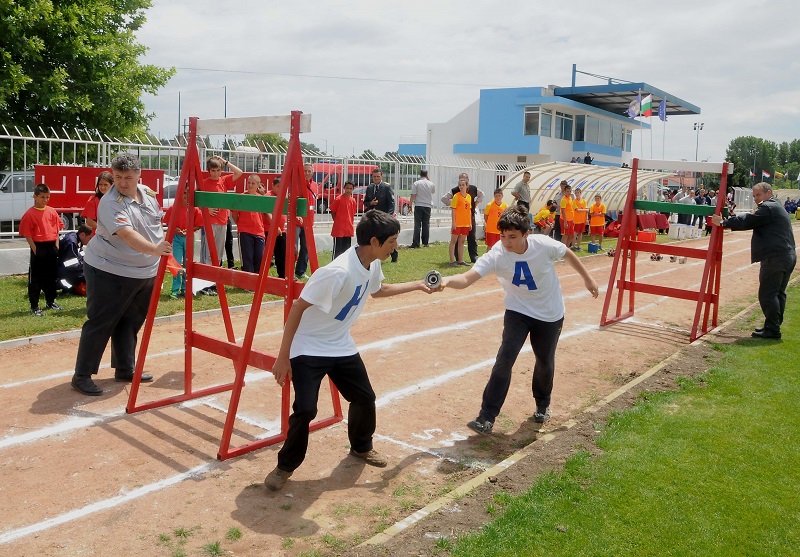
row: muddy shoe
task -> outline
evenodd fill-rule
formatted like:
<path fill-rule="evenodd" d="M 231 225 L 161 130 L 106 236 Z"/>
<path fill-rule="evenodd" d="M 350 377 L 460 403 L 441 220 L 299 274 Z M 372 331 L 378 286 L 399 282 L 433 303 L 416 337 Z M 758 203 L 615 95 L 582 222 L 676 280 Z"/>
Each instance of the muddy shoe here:
<path fill-rule="evenodd" d="M 533 416 L 533 421 L 536 423 L 544 423 L 549 421 L 550 417 L 549 408 L 540 409 L 538 407 Z"/>
<path fill-rule="evenodd" d="M 277 491 L 281 490 L 293 473 L 282 470 L 277 467 L 267 475 L 264 481 L 265 486 L 272 491 Z"/>
<path fill-rule="evenodd" d="M 467 427 L 479 433 L 484 434 L 491 434 L 493 429 L 493 422 L 477 417 L 476 419 L 467 423 Z"/>
<path fill-rule="evenodd" d="M 373 449 L 366 452 L 357 452 L 351 449 L 350 454 L 355 457 L 359 458 L 365 461 L 369 465 L 381 468 L 386 467 L 388 463 L 387 460 Z"/>

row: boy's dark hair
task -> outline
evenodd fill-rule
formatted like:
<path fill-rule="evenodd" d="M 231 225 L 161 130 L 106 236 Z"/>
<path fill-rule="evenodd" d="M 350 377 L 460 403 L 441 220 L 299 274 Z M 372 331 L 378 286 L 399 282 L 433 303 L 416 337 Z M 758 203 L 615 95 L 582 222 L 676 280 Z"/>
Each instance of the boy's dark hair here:
<path fill-rule="evenodd" d="M 557 203 L 555 200 L 551 199 L 552 200 L 548 200 L 546 205 L 549 207 L 557 207 L 558 204 Z"/>
<path fill-rule="evenodd" d="M 349 180 L 344 183 L 343 188 L 347 186 L 348 184 L 354 187 L 355 189 L 355 185 L 351 180 L 350 182 Z"/>
<path fill-rule="evenodd" d="M 428 176 L 428 171 L 426 170 L 421 170 L 419 175 L 420 175 L 421 178 L 427 178 Z"/>
<path fill-rule="evenodd" d="M 356 228 L 356 238 L 359 246 L 369 246 L 373 237 L 377 239 L 382 246 L 388 238 L 400 233 L 400 223 L 396 218 L 389 214 L 375 209 L 365 211 Z"/>
<path fill-rule="evenodd" d="M 513 205 L 504 211 L 499 218 L 497 226 L 501 232 L 515 230 L 522 232 L 526 232 L 530 231 L 530 220 L 528 212 L 525 208 L 517 205 Z"/>
<path fill-rule="evenodd" d="M 139 158 L 132 154 L 123 152 L 118 154 L 112 161 L 111 166 L 112 169 L 118 171 L 141 171 L 141 162 Z"/>
<path fill-rule="evenodd" d="M 493 195 L 495 195 L 499 193 L 502 194 L 503 192 L 504 191 L 500 188 L 496 188 L 493 193 Z"/>
<path fill-rule="evenodd" d="M 371 174 L 374 175 L 376 173 L 381 173 L 382 175 L 382 170 L 380 168 L 376 168 L 372 170 Z"/>
<path fill-rule="evenodd" d="M 212 157 L 207 160 L 206 165 L 206 170 L 218 169 L 222 169 L 223 165 L 222 164 L 217 157 Z"/>
<path fill-rule="evenodd" d="M 45 184 L 41 183 L 36 185 L 33 190 L 34 196 L 37 196 L 44 193 L 48 194 L 51 192 L 50 191 L 49 187 Z"/>
<path fill-rule="evenodd" d="M 281 179 L 280 177 L 276 177 L 272 179 L 272 184 L 275 185 L 280 183 Z"/>
<path fill-rule="evenodd" d="M 89 235 L 91 235 L 93 231 L 91 227 L 85 224 L 81 224 L 77 229 L 77 233 L 80 237 L 80 234 Z"/>
<path fill-rule="evenodd" d="M 99 184 L 101 180 L 106 181 L 113 186 L 114 182 L 112 172 L 104 171 L 97 176 L 95 194 L 98 198 L 102 198 L 103 194 L 99 189 Z"/>

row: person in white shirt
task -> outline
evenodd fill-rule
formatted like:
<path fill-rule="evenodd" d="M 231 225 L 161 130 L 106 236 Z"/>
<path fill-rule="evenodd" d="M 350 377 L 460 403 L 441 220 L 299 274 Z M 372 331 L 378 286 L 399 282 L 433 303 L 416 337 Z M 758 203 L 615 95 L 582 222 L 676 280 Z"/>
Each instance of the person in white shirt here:
<path fill-rule="evenodd" d="M 373 449 L 373 436 L 376 426 L 375 394 L 350 330 L 365 305 L 368 293 L 375 297 L 385 297 L 414 291 L 433 292 L 423 281 L 384 285 L 381 261 L 388 258 L 397 247 L 400 224 L 392 215 L 378 210 L 368 210 L 356 227 L 357 246 L 349 249 L 327 265 L 314 272 L 292 307 L 286 320 L 282 342 L 272 372 L 279 386 L 290 378 L 296 394 L 286 439 L 279 453 L 277 466 L 264 480 L 266 487 L 273 491 L 280 490 L 305 457 L 308 445 L 309 425 L 317 414 L 317 400 L 322 379 L 327 375 L 345 399 L 350 403 L 348 415 L 348 435 L 351 447 L 350 454 L 375 467 L 385 467 L 388 461 Z"/>
<path fill-rule="evenodd" d="M 543 235 L 530 235 L 530 219 L 526 210 L 513 205 L 503 212 L 498 222 L 501 238 L 468 272 L 442 279 L 442 288 L 464 289 L 492 272 L 497 276 L 505 292 L 505 313 L 502 340 L 491 375 L 485 388 L 480 412 L 477 418 L 466 425 L 478 433 L 491 434 L 494 421 L 499 414 L 510 386 L 512 369 L 526 340 L 529 336 L 535 359 L 532 386 L 536 407 L 533 417 L 535 422 L 542 423 L 548 420 L 555 367 L 555 353 L 564 318 L 565 308 L 555 264 L 561 257 L 583 278 L 586 288 L 595 299 L 599 296 L 598 286 L 575 254 L 562 243 Z"/>

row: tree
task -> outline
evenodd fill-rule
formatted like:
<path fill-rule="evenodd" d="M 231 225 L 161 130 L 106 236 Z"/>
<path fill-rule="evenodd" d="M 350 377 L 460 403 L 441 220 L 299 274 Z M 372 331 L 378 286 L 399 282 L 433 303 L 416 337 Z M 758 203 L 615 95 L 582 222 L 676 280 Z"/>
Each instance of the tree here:
<path fill-rule="evenodd" d="M 726 152 L 726 160 L 734 163 L 734 172 L 732 176 L 730 185 L 741 187 L 748 187 L 761 180 L 763 170 L 773 174 L 778 162 L 778 146 L 773 142 L 751 136 L 744 136 L 732 140 Z M 755 176 L 750 176 L 751 170 Z"/>
<path fill-rule="evenodd" d="M 134 34 L 145 21 L 144 12 L 151 4 L 151 0 L 64 0 L 57 2 L 50 0 L 30 0 L 25 2 L 0 2 L 0 116 L 2 123 L 21 126 L 96 129 L 110 136 L 127 136 L 146 131 L 150 118 L 141 99 L 143 93 L 153 94 L 167 83 L 175 70 L 140 64 L 139 59 L 147 49 L 136 42 Z"/>
<path fill-rule="evenodd" d="M 261 133 L 259 134 L 247 134 L 245 137 L 245 143 L 251 145 L 256 146 L 264 152 L 269 152 L 275 150 L 280 150 L 285 152 L 288 148 L 289 141 L 277 133 Z"/>

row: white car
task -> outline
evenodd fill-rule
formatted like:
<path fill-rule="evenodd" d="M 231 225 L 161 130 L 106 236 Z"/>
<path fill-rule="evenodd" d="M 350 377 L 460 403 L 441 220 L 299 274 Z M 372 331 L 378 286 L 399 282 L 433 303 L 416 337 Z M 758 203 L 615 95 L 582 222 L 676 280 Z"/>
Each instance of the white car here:
<path fill-rule="evenodd" d="M 35 185 L 35 179 L 33 170 L 25 171 L 20 171 L 0 170 L 0 222 L 19 221 L 27 210 L 33 206 L 33 192 Z"/>

